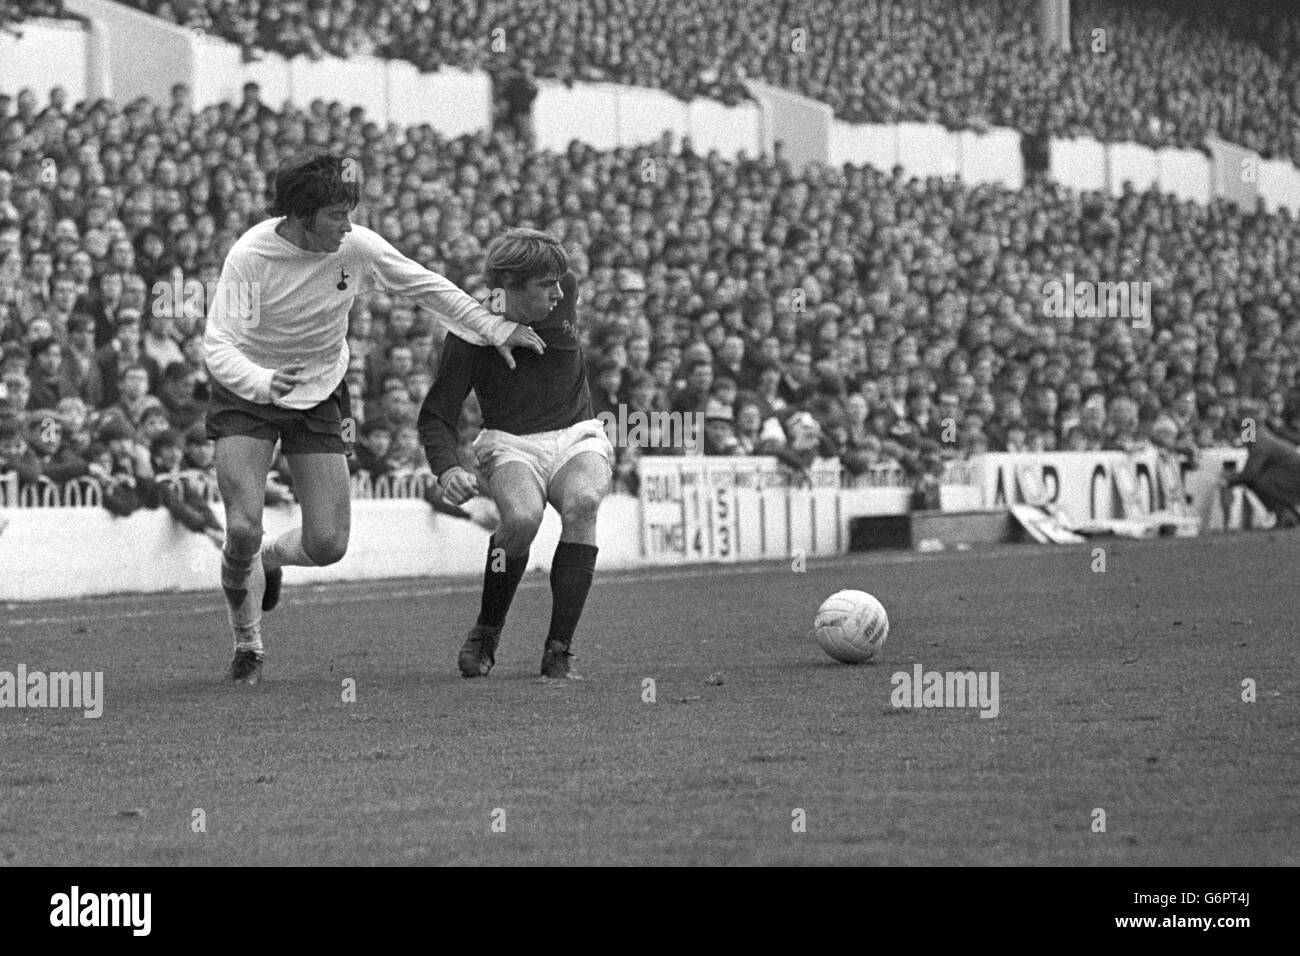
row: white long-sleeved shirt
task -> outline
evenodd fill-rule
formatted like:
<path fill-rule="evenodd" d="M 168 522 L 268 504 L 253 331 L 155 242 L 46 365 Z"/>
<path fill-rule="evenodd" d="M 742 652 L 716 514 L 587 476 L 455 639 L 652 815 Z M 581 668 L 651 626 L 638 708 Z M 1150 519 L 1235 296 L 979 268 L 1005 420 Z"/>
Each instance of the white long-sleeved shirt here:
<path fill-rule="evenodd" d="M 231 248 L 210 302 L 204 340 L 205 360 L 211 376 L 238 396 L 255 403 L 305 410 L 321 402 L 337 388 L 348 368 L 349 352 L 346 340 L 349 311 L 358 293 L 376 288 L 407 297 L 429 310 L 451 331 L 478 344 L 502 344 L 515 325 L 491 313 L 447 279 L 406 258 L 381 236 L 366 227 L 354 225 L 336 253 L 308 252 L 274 232 L 281 219 L 273 218 L 253 226 Z M 282 397 L 274 398 L 270 387 L 274 370 L 298 359 L 305 364 L 302 383 Z"/>

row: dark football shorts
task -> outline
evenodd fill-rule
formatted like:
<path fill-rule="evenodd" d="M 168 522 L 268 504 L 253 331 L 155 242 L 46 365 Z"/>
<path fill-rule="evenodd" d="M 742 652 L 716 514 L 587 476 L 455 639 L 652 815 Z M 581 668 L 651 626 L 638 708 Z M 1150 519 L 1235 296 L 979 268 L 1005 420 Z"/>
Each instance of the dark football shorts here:
<path fill-rule="evenodd" d="M 246 436 L 272 441 L 281 440 L 283 454 L 350 454 L 351 442 L 345 444 L 343 437 L 343 422 L 351 420 L 350 397 L 345 381 L 326 399 L 310 409 L 292 409 L 270 404 L 259 404 L 243 399 L 212 379 L 210 383 L 211 396 L 206 419 L 206 435 L 213 440 L 234 436 Z"/>

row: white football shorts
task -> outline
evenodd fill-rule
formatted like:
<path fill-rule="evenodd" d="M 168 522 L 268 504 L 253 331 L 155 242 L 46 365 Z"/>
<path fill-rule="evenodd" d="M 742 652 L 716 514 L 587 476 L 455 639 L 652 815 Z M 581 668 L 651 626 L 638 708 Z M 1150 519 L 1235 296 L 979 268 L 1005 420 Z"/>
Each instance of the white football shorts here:
<path fill-rule="evenodd" d="M 590 451 L 600 455 L 612 471 L 615 452 L 600 420 L 590 419 L 562 429 L 519 436 L 495 429 L 483 429 L 474 440 L 473 447 L 480 470 L 484 477 L 490 479 L 494 471 L 508 462 L 524 463 L 533 475 L 544 498 L 549 497 L 550 483 L 565 464 L 578 454 Z"/>

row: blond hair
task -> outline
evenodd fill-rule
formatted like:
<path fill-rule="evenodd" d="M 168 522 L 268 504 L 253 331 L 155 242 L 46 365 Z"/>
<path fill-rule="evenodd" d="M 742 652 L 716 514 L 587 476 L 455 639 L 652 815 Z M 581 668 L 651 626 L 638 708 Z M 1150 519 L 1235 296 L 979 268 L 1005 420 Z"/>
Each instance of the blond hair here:
<path fill-rule="evenodd" d="M 557 240 L 548 232 L 525 228 L 513 228 L 492 240 L 487 249 L 484 271 L 486 282 L 493 287 L 517 287 L 534 278 L 563 275 L 568 269 L 567 255 Z"/>

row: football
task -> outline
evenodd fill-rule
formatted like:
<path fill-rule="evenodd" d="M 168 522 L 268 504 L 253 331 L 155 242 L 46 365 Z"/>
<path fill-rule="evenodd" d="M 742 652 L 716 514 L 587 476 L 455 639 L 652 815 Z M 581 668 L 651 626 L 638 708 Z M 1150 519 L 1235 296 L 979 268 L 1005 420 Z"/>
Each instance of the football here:
<path fill-rule="evenodd" d="M 885 609 L 877 598 L 861 590 L 842 590 L 828 597 L 819 608 L 814 623 L 814 636 L 821 648 L 831 657 L 844 663 L 855 664 L 870 660 L 884 643 L 889 629 L 888 617 Z"/>

